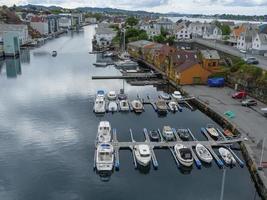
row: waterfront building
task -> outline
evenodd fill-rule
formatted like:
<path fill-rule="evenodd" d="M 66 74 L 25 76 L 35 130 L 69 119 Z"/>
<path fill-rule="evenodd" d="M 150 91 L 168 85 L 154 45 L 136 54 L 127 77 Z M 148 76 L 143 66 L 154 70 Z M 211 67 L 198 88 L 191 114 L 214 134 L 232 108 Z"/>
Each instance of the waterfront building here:
<path fill-rule="evenodd" d="M 59 17 L 56 15 L 49 15 L 47 16 L 48 26 L 48 33 L 51 34 L 55 33 L 59 31 Z"/>
<path fill-rule="evenodd" d="M 20 45 L 23 45 L 30 41 L 29 40 L 28 27 L 29 26 L 22 24 L 0 24 L 0 37 L 4 38 L 3 37 L 3 35 L 6 33 L 14 33 L 19 36 L 19 41 Z"/>
<path fill-rule="evenodd" d="M 19 35 L 15 32 L 5 32 L 3 36 L 3 45 L 4 53 L 6 57 L 14 57 L 20 53 L 20 48 Z"/>
<path fill-rule="evenodd" d="M 154 43 L 146 40 L 141 40 L 133 42 L 132 42 L 128 44 L 128 52 L 132 55 L 137 58 L 139 58 L 143 59 L 145 55 L 145 47 L 151 45 L 155 44 Z"/>
<path fill-rule="evenodd" d="M 42 35 L 47 35 L 49 32 L 49 28 L 48 21 L 47 17 L 43 16 L 34 16 L 31 18 L 30 25 L 31 27 L 37 31 Z"/>
<path fill-rule="evenodd" d="M 257 33 L 253 36 L 252 45 L 252 53 L 255 54 L 261 55 L 265 55 L 265 54 L 267 51 L 267 34 L 261 33 Z"/>
<path fill-rule="evenodd" d="M 96 24 L 97 23 L 97 19 L 96 18 L 88 17 L 86 18 L 85 19 L 85 23 L 92 24 Z"/>
<path fill-rule="evenodd" d="M 99 49 L 107 47 L 111 45 L 113 39 L 116 35 L 116 32 L 111 28 L 107 28 L 100 26 L 96 28 L 96 32 L 93 40 L 93 44 L 95 49 Z"/>
<path fill-rule="evenodd" d="M 70 29 L 72 26 L 72 22 L 71 15 L 69 14 L 60 14 L 59 17 L 59 27 L 63 29 Z"/>

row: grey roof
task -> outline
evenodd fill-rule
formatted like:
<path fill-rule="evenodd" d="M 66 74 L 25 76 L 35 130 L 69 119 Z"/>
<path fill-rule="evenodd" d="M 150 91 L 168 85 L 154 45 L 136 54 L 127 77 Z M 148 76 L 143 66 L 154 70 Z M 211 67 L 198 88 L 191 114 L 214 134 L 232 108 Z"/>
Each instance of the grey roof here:
<path fill-rule="evenodd" d="M 127 45 L 129 45 L 134 46 L 140 48 L 141 48 L 147 45 L 153 44 L 155 43 L 145 40 L 140 40 L 138 41 L 132 42 Z"/>
<path fill-rule="evenodd" d="M 213 34 L 214 29 L 217 28 L 218 28 L 218 29 L 220 33 L 221 34 L 222 34 L 221 29 L 217 27 L 217 26 L 213 24 L 208 24 L 210 25 L 206 26 L 206 32 L 209 34 Z"/>
<path fill-rule="evenodd" d="M 218 53 L 218 51 L 214 50 L 202 50 L 200 51 L 203 57 L 203 58 L 208 59 L 220 59 L 220 57 Z"/>

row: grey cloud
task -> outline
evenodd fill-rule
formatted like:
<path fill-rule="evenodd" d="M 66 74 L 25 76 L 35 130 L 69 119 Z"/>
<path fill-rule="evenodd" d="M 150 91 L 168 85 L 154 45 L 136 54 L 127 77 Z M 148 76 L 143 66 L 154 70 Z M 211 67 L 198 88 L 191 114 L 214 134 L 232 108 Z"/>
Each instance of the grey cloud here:
<path fill-rule="evenodd" d="M 263 6 L 267 6 L 267 0 L 260 1 L 260 2 L 256 0 L 193 0 L 194 3 L 210 5 L 214 5 L 231 6 L 248 7 Z"/>

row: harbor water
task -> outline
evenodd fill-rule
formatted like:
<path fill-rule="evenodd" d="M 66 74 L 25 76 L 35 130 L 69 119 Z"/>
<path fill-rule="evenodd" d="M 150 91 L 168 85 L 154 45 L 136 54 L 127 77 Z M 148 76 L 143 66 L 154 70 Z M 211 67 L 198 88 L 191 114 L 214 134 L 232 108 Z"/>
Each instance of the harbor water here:
<path fill-rule="evenodd" d="M 169 86 L 133 86 L 122 80 L 91 80 L 91 76 L 102 75 L 121 75 L 120 71 L 113 66 L 103 67 L 96 67 L 92 64 L 100 57 L 87 53 L 92 50 L 91 40 L 94 34 L 94 26 L 86 26 L 83 32 L 73 32 L 47 42 L 44 46 L 30 50 L 23 50 L 20 58 L 0 61 L 0 200 L 71 200 L 100 199 L 133 200 L 140 199 L 167 200 L 176 199 L 191 200 L 195 199 L 210 200 L 220 199 L 235 200 L 239 199 L 246 200 L 260 199 L 246 165 L 243 169 L 238 166 L 221 169 L 213 162 L 211 166 L 203 166 L 199 170 L 195 166 L 190 170 L 178 169 L 170 151 L 161 149 L 155 152 L 160 167 L 156 170 L 152 169 L 140 170 L 134 168 L 132 155 L 129 150 L 120 150 L 120 170 L 112 173 L 110 177 L 102 177 L 93 170 L 96 132 L 98 124 L 101 120 L 108 120 L 117 131 L 118 141 L 130 141 L 129 129 L 133 129 L 133 135 L 136 141 L 144 141 L 143 128 L 154 129 L 169 125 L 175 128 L 190 128 L 199 141 L 205 139 L 201 133 L 200 128 L 214 122 L 198 110 L 192 111 L 184 106 L 183 112 L 169 113 L 164 117 L 158 116 L 150 105 L 145 105 L 145 112 L 139 115 L 132 113 L 107 113 L 101 116 L 96 116 L 93 112 L 94 96 L 97 90 L 102 89 L 106 91 L 113 90 L 119 92 L 122 87 L 131 99 L 135 99 L 138 93 L 141 97 L 149 96 L 155 99 L 161 91 L 171 92 L 174 90 Z M 58 53 L 57 57 L 52 57 L 51 54 L 54 49 Z M 236 152 L 243 159 L 239 151 Z M 225 177 L 223 182 L 223 173 Z"/>

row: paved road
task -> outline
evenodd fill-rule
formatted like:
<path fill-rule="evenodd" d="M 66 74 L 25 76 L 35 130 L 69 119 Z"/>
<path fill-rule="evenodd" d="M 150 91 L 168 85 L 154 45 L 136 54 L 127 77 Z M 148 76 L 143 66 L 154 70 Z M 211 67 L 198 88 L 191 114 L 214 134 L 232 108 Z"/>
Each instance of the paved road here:
<path fill-rule="evenodd" d="M 264 137 L 266 138 L 265 147 L 263 157 L 263 161 L 267 161 L 267 118 L 260 112 L 260 108 L 267 107 L 264 103 L 258 102 L 258 106 L 251 108 L 241 106 L 241 102 L 238 100 L 232 99 L 231 96 L 235 91 L 227 87 L 223 88 L 212 88 L 205 86 L 184 86 L 183 89 L 203 102 L 204 102 L 211 108 L 219 114 L 224 115 L 224 112 L 229 110 L 235 113 L 236 117 L 230 120 L 245 133 L 247 134 L 249 139 L 252 139 L 248 143 L 253 151 L 253 156 L 258 164 L 260 162 L 260 158 L 262 145 L 262 141 Z M 264 171 L 265 176 L 267 177 L 267 168 Z"/>
<path fill-rule="evenodd" d="M 245 54 L 242 53 L 237 49 L 233 47 L 216 42 L 213 40 L 206 40 L 198 38 L 195 38 L 194 41 L 202 45 L 204 45 L 208 47 L 216 49 L 219 51 L 221 51 L 232 55 L 235 56 L 243 58 L 245 57 Z M 259 56 L 258 55 L 246 54 L 246 57 L 255 57 L 258 59 L 259 63 L 259 65 L 257 65 L 263 69 L 267 70 L 267 57 Z"/>

